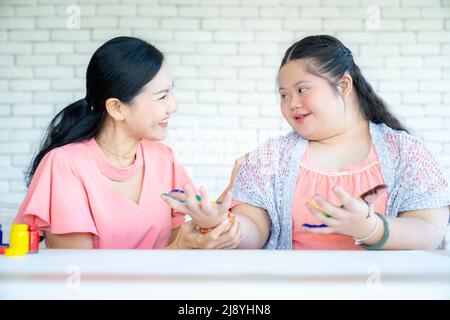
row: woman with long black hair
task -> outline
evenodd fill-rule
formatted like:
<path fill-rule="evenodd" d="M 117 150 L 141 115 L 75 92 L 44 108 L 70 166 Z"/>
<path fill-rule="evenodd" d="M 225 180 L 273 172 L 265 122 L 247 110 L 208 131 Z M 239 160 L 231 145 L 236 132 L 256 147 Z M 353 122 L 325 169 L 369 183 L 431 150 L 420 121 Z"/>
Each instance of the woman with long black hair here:
<path fill-rule="evenodd" d="M 151 44 L 133 37 L 117 37 L 103 44 L 93 55 L 88 66 L 86 76 L 86 97 L 66 107 L 54 117 L 49 126 L 39 151 L 32 161 L 27 174 L 28 192 L 13 223 L 25 223 L 37 225 L 41 235 L 45 235 L 47 246 L 51 248 L 128 248 L 233 248 L 239 243 L 240 233 L 237 222 L 227 225 L 216 217 L 197 217 L 186 224 L 183 214 L 170 209 L 161 198 L 162 194 L 173 189 L 181 189 L 192 182 L 183 166 L 177 161 L 169 147 L 159 142 L 166 137 L 169 118 L 177 110 L 172 92 L 173 82 L 169 67 L 162 53 Z M 215 205 L 217 212 L 227 213 L 232 197 L 228 195 L 221 204 Z M 203 234 L 196 231 L 198 227 L 214 227 L 213 231 Z"/>

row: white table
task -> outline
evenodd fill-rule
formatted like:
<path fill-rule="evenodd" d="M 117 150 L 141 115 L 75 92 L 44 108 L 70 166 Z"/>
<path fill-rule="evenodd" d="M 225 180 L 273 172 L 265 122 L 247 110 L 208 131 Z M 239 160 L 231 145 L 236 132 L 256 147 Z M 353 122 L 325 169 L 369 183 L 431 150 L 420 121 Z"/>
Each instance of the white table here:
<path fill-rule="evenodd" d="M 247 250 L 243 251 L 161 250 L 55 250 L 45 249 L 36 254 L 20 258 L 10 258 L 0 255 L 0 299 L 28 298 L 33 299 L 284 299 L 345 299 L 349 298 L 364 299 L 450 299 L 450 252 L 396 251 L 387 252 L 323 251 L 277 251 Z"/>

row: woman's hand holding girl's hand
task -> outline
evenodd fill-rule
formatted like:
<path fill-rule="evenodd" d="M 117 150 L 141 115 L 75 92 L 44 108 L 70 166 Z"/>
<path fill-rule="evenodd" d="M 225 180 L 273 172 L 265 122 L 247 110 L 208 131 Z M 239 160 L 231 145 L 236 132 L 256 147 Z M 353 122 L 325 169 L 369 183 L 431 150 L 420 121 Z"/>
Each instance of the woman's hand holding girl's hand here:
<path fill-rule="evenodd" d="M 195 224 L 191 221 L 188 222 L 181 226 L 173 242 L 169 246 L 168 248 L 175 249 L 234 249 L 238 247 L 242 239 L 240 223 L 237 219 L 233 219 L 231 225 L 225 222 L 223 222 L 206 234 L 197 233 Z"/>
<path fill-rule="evenodd" d="M 327 227 L 310 229 L 308 228 L 302 228 L 307 231 L 314 233 L 321 233 L 325 234 L 336 233 L 347 235 L 357 239 L 362 239 L 372 232 L 376 224 L 376 220 L 378 218 L 373 211 L 373 206 L 359 199 L 353 197 L 349 194 L 340 186 L 335 186 L 332 191 L 338 196 L 342 204 L 341 208 L 332 204 L 321 196 L 317 195 L 314 198 L 315 203 L 325 212 L 332 216 L 330 217 L 325 216 L 323 212 L 306 203 L 307 207 L 314 216 L 322 223 L 327 225 Z M 376 202 L 374 198 L 371 203 Z"/>

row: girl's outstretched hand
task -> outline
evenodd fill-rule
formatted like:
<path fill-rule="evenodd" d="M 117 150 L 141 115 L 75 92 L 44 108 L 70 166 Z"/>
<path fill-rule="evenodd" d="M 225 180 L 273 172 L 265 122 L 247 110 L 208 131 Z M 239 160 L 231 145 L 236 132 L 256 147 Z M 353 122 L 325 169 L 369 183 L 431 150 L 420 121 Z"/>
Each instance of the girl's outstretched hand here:
<path fill-rule="evenodd" d="M 204 186 L 200 188 L 200 200 L 190 185 L 186 185 L 184 188 L 184 193 L 174 192 L 173 191 L 168 194 L 163 194 L 161 197 L 171 208 L 181 213 L 189 215 L 196 226 L 207 229 L 209 228 L 213 228 L 224 222 L 228 221 L 228 214 L 232 201 L 231 192 L 227 192 L 222 202 L 220 203 L 212 202 L 209 198 Z"/>

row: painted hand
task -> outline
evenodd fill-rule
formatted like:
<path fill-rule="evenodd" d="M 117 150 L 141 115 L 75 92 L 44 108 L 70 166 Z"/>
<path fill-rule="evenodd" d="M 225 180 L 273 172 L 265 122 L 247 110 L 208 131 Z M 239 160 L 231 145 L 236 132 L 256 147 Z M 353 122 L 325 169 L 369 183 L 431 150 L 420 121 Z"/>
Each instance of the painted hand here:
<path fill-rule="evenodd" d="M 217 226 L 221 223 L 228 220 L 228 212 L 232 201 L 231 192 L 227 192 L 222 202 L 217 203 L 210 200 L 204 187 L 200 187 L 200 199 L 195 193 L 190 185 L 186 185 L 184 188 L 184 193 L 171 192 L 169 195 L 164 194 L 160 197 L 173 209 L 177 211 L 191 216 L 192 220 L 198 227 L 205 228 L 213 228 Z"/>
<path fill-rule="evenodd" d="M 373 204 L 383 192 L 377 192 L 370 197 L 370 202 L 364 200 L 360 198 L 354 198 L 341 187 L 337 186 L 332 189 L 341 202 L 343 206 L 336 206 L 331 203 L 319 195 L 314 196 L 314 201 L 321 210 L 306 203 L 308 209 L 321 223 L 327 225 L 321 228 L 303 228 L 303 230 L 314 233 L 328 234 L 333 233 L 337 233 L 347 235 L 356 238 L 363 238 L 372 231 L 376 221 L 376 217 L 373 213 Z M 325 215 L 325 211 L 329 216 Z"/>

